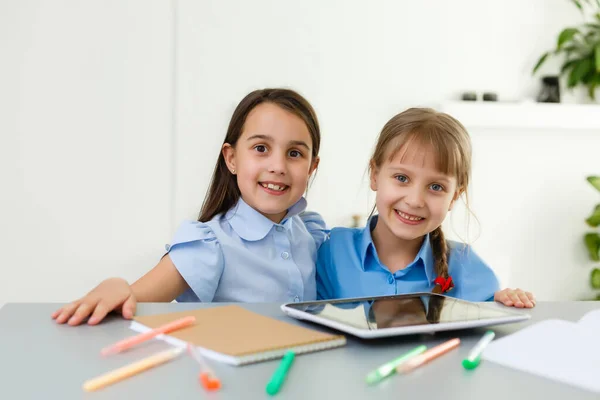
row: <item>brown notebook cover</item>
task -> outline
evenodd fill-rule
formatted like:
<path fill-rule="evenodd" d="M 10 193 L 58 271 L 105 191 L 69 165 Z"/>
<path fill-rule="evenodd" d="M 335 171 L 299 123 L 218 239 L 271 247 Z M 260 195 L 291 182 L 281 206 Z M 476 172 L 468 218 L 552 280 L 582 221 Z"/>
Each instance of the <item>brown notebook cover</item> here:
<path fill-rule="evenodd" d="M 345 345 L 346 341 L 345 336 L 332 334 L 310 329 L 258 314 L 236 305 L 226 305 L 164 314 L 134 317 L 134 320 L 148 328 L 155 328 L 180 318 L 191 315 L 196 317 L 196 322 L 192 326 L 169 333 L 170 337 L 194 344 L 200 348 L 206 356 L 235 365 L 240 365 L 282 357 L 286 350 L 292 350 L 298 353 L 312 352 Z M 136 330 L 145 330 L 138 326 Z"/>

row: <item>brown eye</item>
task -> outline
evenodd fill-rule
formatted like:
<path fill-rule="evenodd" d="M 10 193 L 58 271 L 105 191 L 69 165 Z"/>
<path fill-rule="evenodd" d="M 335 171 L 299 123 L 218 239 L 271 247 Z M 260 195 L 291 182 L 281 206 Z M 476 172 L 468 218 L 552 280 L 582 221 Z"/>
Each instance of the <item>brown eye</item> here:
<path fill-rule="evenodd" d="M 260 153 L 263 153 L 267 151 L 266 146 L 262 145 L 258 145 L 253 148 Z"/>

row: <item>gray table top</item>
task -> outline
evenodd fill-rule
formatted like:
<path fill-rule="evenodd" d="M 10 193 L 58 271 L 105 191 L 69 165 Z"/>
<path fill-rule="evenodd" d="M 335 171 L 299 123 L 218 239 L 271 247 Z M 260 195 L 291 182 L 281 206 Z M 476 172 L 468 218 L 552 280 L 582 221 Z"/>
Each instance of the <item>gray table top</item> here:
<path fill-rule="evenodd" d="M 128 322 L 116 316 L 95 327 L 86 326 L 70 327 L 56 324 L 49 316 L 59 304 L 27 304 L 13 303 L 0 308 L 0 399 L 115 399 L 119 398 L 152 399 L 204 398 L 225 399 L 269 399 L 264 387 L 280 362 L 276 360 L 251 365 L 236 367 L 209 361 L 224 386 L 219 392 L 207 394 L 197 381 L 198 367 L 191 357 L 182 357 L 96 392 L 87 393 L 82 390 L 82 382 L 166 348 L 163 342 L 153 341 L 118 356 L 103 358 L 99 355 L 100 349 L 132 334 Z M 348 336 L 347 346 L 337 349 L 301 355 L 295 361 L 278 397 L 284 399 L 355 399 L 370 398 L 411 399 L 426 398 L 449 399 L 514 399 L 529 398 L 560 399 L 599 399 L 597 394 L 484 361 L 475 371 L 466 371 L 461 366 L 461 361 L 481 336 L 482 328 L 434 335 L 420 335 L 373 340 L 362 340 Z M 369 371 L 421 343 L 434 345 L 455 336 L 461 337 L 461 347 L 406 376 L 395 376 L 375 386 L 365 385 L 365 376 Z M 599 302 L 540 302 L 536 308 L 528 311 L 533 316 L 529 322 L 494 327 L 498 338 L 543 319 L 554 318 L 576 321 L 588 311 L 600 307 Z M 138 315 L 144 315 L 216 306 L 212 304 L 147 303 L 138 305 Z M 248 309 L 297 324 L 306 324 L 284 316 L 277 304 L 245 304 Z"/>

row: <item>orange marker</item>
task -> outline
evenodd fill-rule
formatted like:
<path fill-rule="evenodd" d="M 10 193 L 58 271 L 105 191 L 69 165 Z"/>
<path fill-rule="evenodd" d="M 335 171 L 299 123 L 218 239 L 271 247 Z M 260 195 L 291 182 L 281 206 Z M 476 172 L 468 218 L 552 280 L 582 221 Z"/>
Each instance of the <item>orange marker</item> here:
<path fill-rule="evenodd" d="M 209 367 L 200 353 L 194 346 L 188 343 L 187 349 L 191 356 L 197 361 L 200 366 L 199 380 L 203 386 L 206 390 L 211 391 L 217 390 L 222 386 L 220 381 L 210 367 Z"/>
<path fill-rule="evenodd" d="M 161 334 L 167 333 L 176 330 L 189 326 L 195 322 L 195 316 L 189 316 L 177 320 L 141 334 L 125 339 L 105 348 L 101 350 L 101 355 L 105 356 L 118 353 Z"/>
<path fill-rule="evenodd" d="M 396 368 L 397 373 L 401 374 L 405 374 L 410 372 L 415 369 L 435 359 L 455 348 L 460 344 L 460 338 L 455 338 L 441 344 L 428 350 L 421 354 L 416 356 L 413 358 L 408 360 L 404 363 L 400 365 Z"/>

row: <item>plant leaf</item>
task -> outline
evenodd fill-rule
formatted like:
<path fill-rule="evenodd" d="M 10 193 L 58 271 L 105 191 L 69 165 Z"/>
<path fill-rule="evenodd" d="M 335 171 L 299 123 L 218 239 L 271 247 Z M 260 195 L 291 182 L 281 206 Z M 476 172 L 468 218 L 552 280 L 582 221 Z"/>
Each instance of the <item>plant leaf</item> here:
<path fill-rule="evenodd" d="M 600 176 L 588 176 L 586 179 L 593 187 L 599 191 L 600 191 Z"/>
<path fill-rule="evenodd" d="M 596 73 L 594 69 L 592 68 L 590 68 L 588 72 L 582 77 L 581 82 L 589 87 L 594 81 L 596 76 Z"/>
<path fill-rule="evenodd" d="M 595 81 L 591 83 L 590 83 L 588 87 L 588 94 L 591 99 L 591 100 L 595 101 L 596 100 L 595 96 L 595 92 L 597 87 L 597 83 Z"/>
<path fill-rule="evenodd" d="M 591 271 L 590 278 L 590 284 L 593 289 L 600 289 L 600 270 L 599 268 L 595 268 Z"/>
<path fill-rule="evenodd" d="M 591 227 L 598 227 L 600 224 L 600 204 L 595 207 L 595 208 L 592 214 L 587 218 L 585 222 Z"/>
<path fill-rule="evenodd" d="M 576 0 L 571 0 L 572 3 L 580 10 L 582 10 L 582 4 L 581 6 L 580 1 Z"/>
<path fill-rule="evenodd" d="M 584 46 L 577 44 L 572 44 L 574 45 L 569 45 L 563 46 L 559 52 L 563 52 L 565 56 L 565 60 L 573 59 L 572 55 L 575 54 L 575 58 L 583 59 L 590 52 L 589 48 L 585 48 Z"/>
<path fill-rule="evenodd" d="M 593 30 L 599 30 L 600 32 L 600 24 L 596 23 L 585 23 L 584 25 L 588 27 Z"/>
<path fill-rule="evenodd" d="M 575 45 L 570 45 L 562 48 L 561 51 L 565 52 L 566 53 L 573 52 L 579 50 L 581 50 L 580 47 L 579 47 Z"/>
<path fill-rule="evenodd" d="M 576 28 L 566 28 L 559 34 L 557 42 L 557 50 L 561 49 L 562 46 L 567 42 L 573 39 L 573 38 L 576 34 L 580 33 L 578 29 Z"/>
<path fill-rule="evenodd" d="M 600 42 L 596 44 L 595 51 L 595 70 L 600 73 Z"/>
<path fill-rule="evenodd" d="M 539 59 L 535 65 L 532 71 L 532 75 L 536 73 L 537 71 L 546 60 L 550 54 L 550 52 L 545 52 Z"/>
<path fill-rule="evenodd" d="M 596 74 L 593 78 L 588 84 L 588 94 L 590 98 L 594 101 L 596 100 L 595 93 L 598 86 L 600 82 L 600 74 Z"/>
<path fill-rule="evenodd" d="M 590 30 L 583 36 L 584 42 L 588 44 L 592 44 L 593 46 L 594 42 L 593 38 L 596 34 L 596 32 L 592 30 Z"/>
<path fill-rule="evenodd" d="M 561 70 L 560 74 L 562 75 L 570 68 L 577 63 L 583 60 L 581 59 L 572 59 L 574 60 L 570 60 L 563 64 L 562 68 L 561 66 Z"/>
<path fill-rule="evenodd" d="M 586 58 L 575 64 L 569 76 L 567 87 L 571 88 L 575 87 L 589 71 L 592 67 L 592 61 L 590 58 Z"/>
<path fill-rule="evenodd" d="M 587 233 L 584 237 L 585 246 L 588 251 L 589 258 L 593 261 L 600 261 L 599 248 L 600 250 L 600 236 L 596 233 Z"/>

